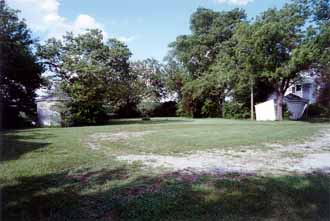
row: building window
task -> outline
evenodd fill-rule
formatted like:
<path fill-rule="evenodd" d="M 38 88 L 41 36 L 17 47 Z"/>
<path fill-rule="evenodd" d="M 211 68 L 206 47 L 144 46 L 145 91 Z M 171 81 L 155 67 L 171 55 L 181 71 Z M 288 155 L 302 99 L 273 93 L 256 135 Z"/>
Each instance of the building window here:
<path fill-rule="evenodd" d="M 297 85 L 296 88 L 297 93 L 298 92 L 302 90 L 302 86 L 301 85 Z"/>
<path fill-rule="evenodd" d="M 292 87 L 292 92 L 293 94 L 296 93 L 296 88 L 294 87 Z"/>

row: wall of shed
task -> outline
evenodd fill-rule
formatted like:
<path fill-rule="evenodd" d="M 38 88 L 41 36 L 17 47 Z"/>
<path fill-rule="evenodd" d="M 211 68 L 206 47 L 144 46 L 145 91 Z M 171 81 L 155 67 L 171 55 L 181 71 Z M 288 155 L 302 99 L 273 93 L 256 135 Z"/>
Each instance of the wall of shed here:
<path fill-rule="evenodd" d="M 301 119 L 307 106 L 308 105 L 304 102 L 302 102 L 296 101 L 298 102 L 292 101 L 288 101 L 290 102 L 286 102 L 288 111 L 289 111 L 291 115 L 290 114 L 290 119 L 295 120 Z"/>
<path fill-rule="evenodd" d="M 54 109 L 56 109 L 55 107 L 60 104 L 60 102 L 54 101 L 42 101 L 37 103 L 38 122 L 39 126 L 61 126 L 61 116 L 59 112 Z"/>
<path fill-rule="evenodd" d="M 269 101 L 259 104 L 255 106 L 256 112 L 256 120 L 259 121 L 275 121 L 276 119 L 275 101 L 273 100 L 269 100 Z"/>

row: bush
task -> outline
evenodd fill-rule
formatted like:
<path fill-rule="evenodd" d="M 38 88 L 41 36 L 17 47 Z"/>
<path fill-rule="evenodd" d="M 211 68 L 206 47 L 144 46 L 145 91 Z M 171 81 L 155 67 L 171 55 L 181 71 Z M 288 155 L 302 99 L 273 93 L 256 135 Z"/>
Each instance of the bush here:
<path fill-rule="evenodd" d="M 206 100 L 203 105 L 202 110 L 202 116 L 209 117 L 222 117 L 221 108 L 218 102 L 216 102 L 210 99 L 206 99 Z"/>
<path fill-rule="evenodd" d="M 309 105 L 305 113 L 305 118 L 311 119 L 312 118 L 329 118 L 330 120 L 330 107 L 325 106 L 318 103 L 317 104 L 313 104 Z"/>
<path fill-rule="evenodd" d="M 292 114 L 288 109 L 288 108 L 287 104 L 284 104 L 283 107 L 283 119 L 286 120 L 290 120 L 290 118 L 292 115 Z"/>
<path fill-rule="evenodd" d="M 148 118 L 152 116 L 152 114 L 154 111 L 159 105 L 159 103 L 150 101 L 144 101 L 140 103 L 137 106 L 137 107 L 141 114 L 143 118 Z"/>
<path fill-rule="evenodd" d="M 250 109 L 243 104 L 242 103 L 234 102 L 226 102 L 224 107 L 225 117 L 225 118 L 230 119 L 245 119 L 250 118 L 251 114 L 250 113 Z"/>
<path fill-rule="evenodd" d="M 141 116 L 144 117 L 148 118 L 151 117 L 174 117 L 176 116 L 177 108 L 177 103 L 173 101 L 166 102 L 162 103 L 157 102 L 145 101 L 146 102 L 142 102 L 137 106 L 139 111 L 140 111 Z"/>
<path fill-rule="evenodd" d="M 173 101 L 168 101 L 170 102 L 166 102 L 158 104 L 155 109 L 151 115 L 154 117 L 176 117 L 177 107 L 177 103 Z"/>
<path fill-rule="evenodd" d="M 3 104 L 0 101 L 0 128 L 10 129 L 19 128 L 25 128 L 34 126 L 34 122 L 36 118 L 32 118 L 28 116 L 18 108 L 17 107 Z"/>

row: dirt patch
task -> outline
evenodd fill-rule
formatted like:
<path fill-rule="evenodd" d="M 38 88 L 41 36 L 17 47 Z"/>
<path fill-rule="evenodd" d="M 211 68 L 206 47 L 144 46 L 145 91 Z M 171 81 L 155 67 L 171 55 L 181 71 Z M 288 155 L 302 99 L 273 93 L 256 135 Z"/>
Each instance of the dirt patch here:
<path fill-rule="evenodd" d="M 142 137 L 153 132 L 153 131 L 133 132 L 128 132 L 122 131 L 124 132 L 110 133 L 100 133 L 94 134 L 88 137 L 86 143 L 90 148 L 94 150 L 98 150 L 101 148 L 101 144 L 100 143 L 108 141 L 111 142 L 126 142 L 128 139 L 133 138 L 137 138 Z"/>
<path fill-rule="evenodd" d="M 139 155 L 133 155 L 117 156 L 119 160 L 125 161 L 132 163 L 136 161 L 140 161 L 148 167 L 157 168 L 161 167 L 170 171 L 176 171 L 188 169 L 195 171 L 204 172 L 224 173 L 229 172 L 262 173 L 279 174 L 291 172 L 305 173 L 314 170 L 321 170 L 324 172 L 330 172 L 330 130 L 324 130 L 317 136 L 304 143 L 300 144 L 278 145 L 280 144 L 263 144 L 268 147 L 263 150 L 259 148 L 253 149 L 250 148 L 243 151 L 225 150 L 219 150 L 201 151 L 186 155 L 176 156 L 166 156 L 153 154 Z"/>

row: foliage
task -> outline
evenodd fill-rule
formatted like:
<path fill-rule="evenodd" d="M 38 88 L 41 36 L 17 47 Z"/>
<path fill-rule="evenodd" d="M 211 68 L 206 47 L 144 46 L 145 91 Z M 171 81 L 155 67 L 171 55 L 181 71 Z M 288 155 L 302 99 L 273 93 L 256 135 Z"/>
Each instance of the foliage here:
<path fill-rule="evenodd" d="M 245 13 L 237 9 L 227 12 L 216 12 L 208 9 L 200 8 L 191 16 L 191 27 L 192 35 L 179 36 L 171 45 L 175 57 L 181 62 L 183 66 L 188 72 L 189 76 L 185 82 L 180 94 L 182 97 L 179 110 L 181 113 L 195 117 L 210 117 L 223 116 L 223 110 L 224 98 L 229 92 L 228 87 L 235 79 L 234 77 L 230 78 L 231 72 L 227 71 L 224 60 L 228 59 L 230 40 L 233 35 L 236 26 L 246 18 Z"/>
<path fill-rule="evenodd" d="M 175 56 L 171 50 L 168 55 L 165 58 L 166 63 L 164 66 L 165 81 L 165 85 L 167 97 L 172 98 L 173 98 L 178 101 L 182 99 L 182 89 L 184 85 L 188 80 L 189 76 L 188 72 L 180 62 L 176 60 Z"/>
<path fill-rule="evenodd" d="M 149 100 L 153 101 L 158 102 L 163 98 L 166 96 L 164 66 L 156 60 L 154 59 L 145 59 L 147 60 L 138 61 L 131 63 L 133 72 L 138 76 L 138 78 L 142 83 L 142 88 L 140 96 L 145 100 Z"/>
<path fill-rule="evenodd" d="M 152 117 L 176 117 L 177 109 L 177 103 L 174 101 L 166 101 L 168 102 L 163 102 L 159 103 L 151 114 Z"/>
<path fill-rule="evenodd" d="M 239 27 L 235 36 L 238 42 L 237 53 L 243 64 L 245 64 L 245 69 L 252 78 L 262 78 L 268 81 L 273 87 L 277 95 L 277 119 L 282 121 L 283 115 L 283 101 L 284 95 L 289 87 L 300 75 L 303 71 L 307 71 L 311 66 L 313 59 L 313 49 L 310 45 L 308 39 L 308 34 L 303 28 L 309 16 L 308 6 L 297 2 L 293 2 L 280 9 L 270 9 L 261 14 L 253 24 L 244 24 Z"/>
<path fill-rule="evenodd" d="M 195 79 L 204 74 L 215 60 L 216 56 L 219 52 L 219 46 L 224 42 L 231 38 L 235 25 L 241 22 L 246 16 L 244 12 L 237 9 L 227 12 L 217 12 L 203 8 L 199 8 L 191 17 L 191 24 L 190 28 L 193 34 L 189 35 L 185 35 L 177 37 L 176 41 L 169 45 L 173 48 L 175 54 L 178 59 L 187 69 L 192 78 Z"/>
<path fill-rule="evenodd" d="M 225 117 L 225 118 L 230 119 L 246 119 L 250 118 L 250 111 L 248 106 L 244 106 L 246 105 L 244 103 L 240 103 L 233 101 L 229 102 L 226 102 L 224 107 Z"/>
<path fill-rule="evenodd" d="M 294 0 L 279 9 L 271 8 L 262 13 L 253 21 L 246 21 L 244 12 L 236 9 L 228 12 L 217 12 L 207 9 L 200 8 L 191 16 L 191 35 L 180 36 L 170 45 L 173 58 L 187 70 L 187 77 L 180 88 L 179 104 L 181 113 L 191 116 L 205 117 L 210 116 L 223 116 L 224 98 L 229 97 L 234 101 L 249 106 L 251 85 L 255 92 L 254 97 L 255 102 L 262 102 L 267 99 L 269 95 L 275 92 L 277 96 L 277 106 L 278 120 L 283 119 L 283 103 L 284 95 L 288 88 L 301 77 L 302 72 L 318 72 L 322 78 L 329 75 L 329 54 L 330 25 L 328 13 L 329 7 L 329 0 Z M 216 96 L 206 96 L 211 93 Z"/>
<path fill-rule="evenodd" d="M 183 97 L 180 103 L 180 111 L 184 113 L 188 113 L 191 117 L 215 117 L 221 115 L 221 101 L 222 97 L 221 96 L 222 88 L 217 88 L 217 79 L 213 76 L 208 76 L 206 77 L 202 77 L 193 81 L 191 81 L 185 84 L 182 90 Z"/>
<path fill-rule="evenodd" d="M 138 109 L 142 115 L 142 117 L 147 118 L 149 118 L 153 112 L 157 107 L 159 104 L 155 102 L 149 101 L 143 101 L 138 104 Z"/>
<path fill-rule="evenodd" d="M 310 7 L 312 8 L 313 12 L 313 16 L 315 21 L 319 23 L 320 22 L 322 23 L 330 20 L 330 1 L 328 0 L 310 0 L 311 5 Z"/>
<path fill-rule="evenodd" d="M 181 93 L 182 81 L 184 81 L 180 66 L 175 61 L 171 60 L 165 65 L 161 63 L 154 59 L 145 59 L 147 60 L 137 61 L 132 63 L 132 71 L 134 71 L 138 77 L 138 78 L 141 83 L 140 98 L 141 98 L 140 102 L 137 106 L 139 110 L 141 115 L 145 117 L 166 116 L 175 116 L 176 104 L 171 106 L 171 103 L 163 103 L 163 100 L 170 98 L 173 99 L 176 95 L 180 96 Z"/>
<path fill-rule="evenodd" d="M 154 117 L 174 117 L 176 116 L 177 108 L 177 103 L 173 101 L 165 102 L 145 101 L 142 102 L 138 104 L 138 109 L 142 117 L 147 117 L 145 118 Z"/>
<path fill-rule="evenodd" d="M 309 119 L 318 118 L 322 118 L 330 120 L 330 106 L 326 106 L 319 103 L 317 103 L 315 104 L 309 105 L 306 111 L 306 118 Z"/>
<path fill-rule="evenodd" d="M 317 109 L 320 109 L 320 112 L 317 114 L 316 115 L 320 117 L 330 118 L 330 74 L 328 73 L 326 74 L 327 71 L 324 68 L 322 72 L 321 71 L 321 75 L 317 80 L 317 81 L 319 85 L 318 94 L 316 102 Z M 330 70 L 329 68 L 328 72 Z"/>
<path fill-rule="evenodd" d="M 313 49 L 313 57 L 312 70 L 315 75 L 317 75 L 316 82 L 318 84 L 317 99 L 317 103 L 309 106 L 307 112 L 308 118 L 330 118 L 330 52 L 330 14 L 329 16 L 330 8 L 330 0 L 309 0 L 309 6 L 311 10 L 312 20 L 314 22 L 313 27 L 310 27 L 309 32 L 310 45 Z"/>
<path fill-rule="evenodd" d="M 54 72 L 56 78 L 60 78 L 62 88 L 70 99 L 67 106 L 70 114 L 68 117 L 74 125 L 85 125 L 103 123 L 107 121 L 107 114 L 115 111 L 136 101 L 135 93 L 131 91 L 135 90 L 135 83 L 131 83 L 137 79 L 133 72 L 130 71 L 129 60 L 131 54 L 126 45 L 114 39 L 110 39 L 107 43 L 103 43 L 103 36 L 101 31 L 97 30 L 90 30 L 84 34 L 74 36 L 70 33 L 64 36 L 63 40 L 49 39 L 46 44 L 39 47 L 38 53 L 50 71 Z"/>
<path fill-rule="evenodd" d="M 38 63 L 37 57 L 33 54 L 33 47 L 35 43 L 31 36 L 31 32 L 27 27 L 25 21 L 18 18 L 18 12 L 10 8 L 2 1 L 0 1 L 0 105 L 2 117 L 2 122 L 0 121 L 1 127 L 9 128 L 23 126 L 31 126 L 32 122 L 36 120 L 36 97 L 35 90 L 39 88 L 43 82 L 41 76 L 43 69 L 42 65 Z"/>
<path fill-rule="evenodd" d="M 327 86 L 322 83 L 330 78 L 330 41 L 329 0 L 293 0 L 280 9 L 272 8 L 262 13 L 253 20 L 247 22 L 245 11 L 238 9 L 222 12 L 201 8 L 192 14 L 190 22 L 191 34 L 179 36 L 170 46 L 170 51 L 163 64 L 154 59 L 147 59 L 142 61 L 130 62 L 131 52 L 125 44 L 114 39 L 104 40 L 100 30 L 90 30 L 78 36 L 68 33 L 61 39 L 49 39 L 45 44 L 38 47 L 38 55 L 48 72 L 53 74 L 51 81 L 59 81 L 61 89 L 68 98 L 61 110 L 66 125 L 81 125 L 98 124 L 107 122 L 110 114 L 122 117 L 134 117 L 140 114 L 138 104 L 142 107 L 150 101 L 158 107 L 148 114 L 154 116 L 164 112 L 160 103 L 166 100 L 176 100 L 179 115 L 198 117 L 247 117 L 247 109 L 250 105 L 250 90 L 254 89 L 254 102 L 264 102 L 273 92 L 277 95 L 278 120 L 283 119 L 283 97 L 288 88 L 301 77 L 302 72 L 312 72 L 318 74 L 318 82 L 321 89 L 318 100 L 325 107 L 330 106 Z M 2 77 L 1 97 L 5 114 L 14 116 L 4 117 L 4 120 L 15 118 L 18 123 L 22 117 L 32 120 L 35 114 L 35 90 L 42 84 L 40 74 L 43 70 L 33 53 L 33 41 L 25 24 L 17 18 L 16 13 L 3 5 L 1 23 L 3 27 L 1 34 L 1 72 L 5 73 Z M 171 104 L 171 114 L 175 108 Z M 14 42 L 12 36 L 19 40 Z M 142 115 L 146 115 L 143 107 Z M 229 97 L 230 103 L 225 102 Z"/>

